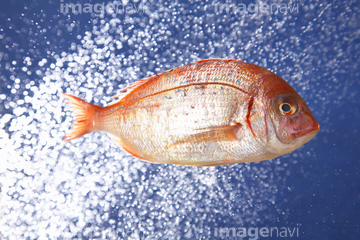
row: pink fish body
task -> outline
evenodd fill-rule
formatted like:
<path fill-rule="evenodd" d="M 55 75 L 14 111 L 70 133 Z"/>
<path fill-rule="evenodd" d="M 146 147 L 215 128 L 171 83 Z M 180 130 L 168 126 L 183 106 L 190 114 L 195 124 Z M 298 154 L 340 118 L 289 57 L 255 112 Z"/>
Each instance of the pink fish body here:
<path fill-rule="evenodd" d="M 139 81 L 132 86 L 125 88 L 128 92 L 117 101 L 105 107 L 96 106 L 71 95 L 64 94 L 73 110 L 77 120 L 68 134 L 64 136 L 64 141 L 69 141 L 90 132 L 101 131 L 108 133 L 116 142 L 128 152 L 137 158 L 155 163 L 161 163 L 202 166 L 212 166 L 266 160 L 286 154 L 298 148 L 315 136 L 319 130 L 319 126 L 305 102 L 289 84 L 277 75 L 258 66 L 232 59 L 209 59 L 173 69 Z"/>

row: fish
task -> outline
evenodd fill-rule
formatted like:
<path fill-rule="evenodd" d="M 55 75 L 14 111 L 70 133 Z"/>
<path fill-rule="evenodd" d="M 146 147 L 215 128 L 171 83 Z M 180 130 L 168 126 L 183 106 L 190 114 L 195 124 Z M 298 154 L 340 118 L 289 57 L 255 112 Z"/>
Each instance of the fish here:
<path fill-rule="evenodd" d="M 104 107 L 94 105 L 67 93 L 63 94 L 74 113 L 76 120 L 69 131 L 62 140 L 66 142 L 80 137 L 88 133 L 101 131 L 106 133 L 127 152 L 138 159 L 154 163 L 200 166 L 214 166 L 268 160 L 290 153 L 312 139 L 319 132 L 319 125 L 306 103 L 288 83 L 276 74 L 259 66 L 234 59 L 207 59 L 169 70 L 138 81 L 122 90 L 123 93 L 114 96 L 117 100 Z"/>

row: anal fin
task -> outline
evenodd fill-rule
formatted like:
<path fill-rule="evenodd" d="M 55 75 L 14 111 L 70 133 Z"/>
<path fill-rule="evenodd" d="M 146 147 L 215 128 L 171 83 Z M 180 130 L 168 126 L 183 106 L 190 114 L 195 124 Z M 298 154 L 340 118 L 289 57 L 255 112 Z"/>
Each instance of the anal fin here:
<path fill-rule="evenodd" d="M 137 154 L 135 150 L 133 150 L 131 146 L 129 146 L 126 144 L 124 142 L 121 138 L 112 134 L 108 134 L 114 142 L 115 142 L 127 152 L 133 156 L 140 159 L 144 159 L 138 154 Z"/>

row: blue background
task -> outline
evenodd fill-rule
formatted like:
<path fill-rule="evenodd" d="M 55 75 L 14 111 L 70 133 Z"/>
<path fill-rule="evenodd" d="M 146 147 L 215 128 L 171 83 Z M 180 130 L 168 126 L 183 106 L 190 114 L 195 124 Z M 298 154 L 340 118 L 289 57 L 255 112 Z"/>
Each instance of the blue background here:
<path fill-rule="evenodd" d="M 257 1 L 145 1 L 146 9 L 114 14 L 106 13 L 100 18 L 91 13 L 73 14 L 61 14 L 59 1 L 13 1 L 0 2 L 0 149 L 0 209 L 0 238 L 19 239 L 73 238 L 164 239 L 218 239 L 214 233 L 216 228 L 265 227 L 299 227 L 300 239 L 359 239 L 360 229 L 359 123 L 360 25 L 360 3 L 356 1 L 282 1 L 271 1 L 297 7 L 295 12 L 288 11 L 260 14 L 238 12 L 236 7 L 221 10 L 218 6 L 258 3 Z M 150 164 L 135 159 L 125 153 L 103 133 L 93 133 L 65 145 L 61 139 L 73 119 L 61 96 L 62 92 L 72 93 L 96 104 L 105 105 L 126 84 L 185 64 L 208 58 L 233 58 L 256 64 L 273 71 L 289 82 L 306 101 L 320 125 L 320 131 L 314 139 L 291 154 L 270 161 L 208 168 Z M 102 3 L 93 1 L 63 2 L 68 3 Z M 130 2 L 130 6 L 140 6 L 139 2 Z M 259 239 L 285 239 L 279 238 L 259 237 Z"/>

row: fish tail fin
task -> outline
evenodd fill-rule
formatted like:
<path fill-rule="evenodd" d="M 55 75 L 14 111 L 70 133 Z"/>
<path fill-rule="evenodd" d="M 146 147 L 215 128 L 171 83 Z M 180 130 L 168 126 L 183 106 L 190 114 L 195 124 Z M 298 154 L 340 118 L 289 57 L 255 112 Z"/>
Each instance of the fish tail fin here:
<path fill-rule="evenodd" d="M 95 127 L 93 118 L 96 112 L 103 108 L 102 107 L 94 105 L 72 95 L 68 94 L 64 94 L 62 96 L 68 100 L 67 102 L 70 106 L 74 113 L 76 120 L 67 134 L 63 137 L 63 141 L 67 142 L 68 141 L 75 139 L 84 135 L 91 132 L 97 131 L 96 127 Z"/>

